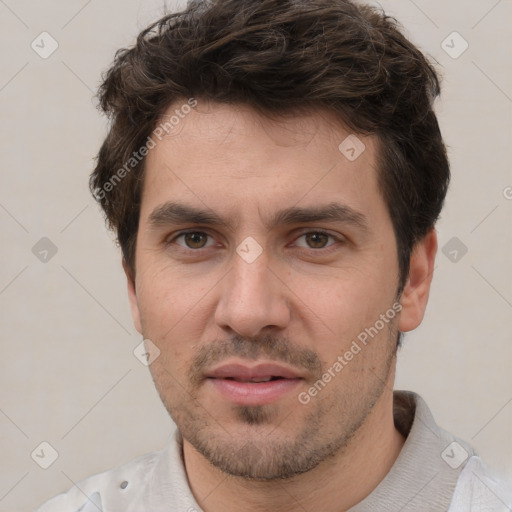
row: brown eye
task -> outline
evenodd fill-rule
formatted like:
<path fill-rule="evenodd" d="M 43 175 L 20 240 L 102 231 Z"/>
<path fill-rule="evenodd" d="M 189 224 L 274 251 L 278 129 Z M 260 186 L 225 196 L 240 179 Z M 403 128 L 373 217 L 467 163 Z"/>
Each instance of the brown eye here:
<path fill-rule="evenodd" d="M 326 247 L 330 237 L 326 234 L 321 232 L 312 232 L 304 235 L 304 236 L 309 247 L 317 249 Z"/>
<path fill-rule="evenodd" d="M 208 240 L 208 234 L 201 232 L 188 232 L 190 233 L 185 233 L 180 236 L 185 240 L 186 247 L 193 249 L 199 249 L 205 247 Z"/>

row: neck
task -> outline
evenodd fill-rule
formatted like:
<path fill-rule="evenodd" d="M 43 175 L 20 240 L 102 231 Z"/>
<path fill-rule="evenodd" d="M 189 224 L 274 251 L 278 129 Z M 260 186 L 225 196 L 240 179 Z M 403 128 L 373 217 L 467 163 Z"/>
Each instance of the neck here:
<path fill-rule="evenodd" d="M 391 388 L 387 387 L 365 422 L 354 436 L 344 450 L 307 473 L 286 480 L 272 481 L 255 481 L 227 475 L 209 463 L 185 439 L 183 446 L 184 459 L 191 490 L 202 509 L 206 512 L 232 512 L 242 510 L 249 512 L 262 512 L 278 510 L 285 512 L 295 511 L 299 508 L 306 510 L 321 510 L 325 512 L 339 512 L 346 511 L 369 495 L 388 473 L 399 454 L 405 440 L 401 434 L 395 429 L 393 417 L 393 396 Z"/>

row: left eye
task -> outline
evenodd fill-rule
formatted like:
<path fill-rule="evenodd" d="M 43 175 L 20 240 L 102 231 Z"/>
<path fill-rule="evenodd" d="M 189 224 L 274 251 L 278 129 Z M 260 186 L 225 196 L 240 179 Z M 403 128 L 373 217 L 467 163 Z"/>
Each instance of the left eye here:
<path fill-rule="evenodd" d="M 335 241 L 334 237 L 328 233 L 322 232 L 313 231 L 304 234 L 300 236 L 297 240 L 304 239 L 307 245 L 303 245 L 297 244 L 301 247 L 316 249 L 321 249 L 333 244 L 328 244 L 329 239 Z"/>

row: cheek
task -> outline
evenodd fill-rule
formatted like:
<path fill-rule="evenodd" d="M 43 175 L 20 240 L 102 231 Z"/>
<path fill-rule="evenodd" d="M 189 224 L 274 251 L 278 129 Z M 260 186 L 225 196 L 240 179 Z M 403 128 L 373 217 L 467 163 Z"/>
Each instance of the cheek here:
<path fill-rule="evenodd" d="M 171 265 L 150 262 L 145 266 L 145 271 L 138 284 L 137 292 L 141 314 L 148 327 L 162 326 L 168 329 L 194 311 L 195 307 L 209 290 L 205 279 L 201 281 L 178 271 Z"/>
<path fill-rule="evenodd" d="M 140 278 L 137 293 L 143 333 L 144 337 L 152 340 L 159 348 L 161 352 L 159 363 L 167 368 L 175 368 L 177 372 L 182 367 L 186 370 L 187 366 L 186 362 L 192 359 L 197 343 L 201 338 L 205 323 L 204 317 L 207 305 L 207 294 L 212 286 L 205 285 L 205 279 L 200 283 L 189 276 L 180 275 L 168 267 L 153 265 Z"/>
<path fill-rule="evenodd" d="M 370 321 L 375 321 L 375 317 L 387 309 L 389 300 L 392 294 L 391 289 L 388 284 L 383 282 L 382 277 L 371 268 L 344 268 L 321 279 L 306 279 L 297 281 L 296 286 L 298 290 L 308 290 L 300 293 L 302 299 L 312 312 L 325 322 L 327 327 L 339 334 L 350 331 L 355 326 L 360 326 Z"/>
<path fill-rule="evenodd" d="M 319 354 L 326 368 L 330 367 L 337 359 L 351 349 L 358 354 L 348 354 L 348 358 L 358 361 L 356 363 L 350 362 L 345 375 L 358 368 L 367 367 L 389 349 L 390 339 L 389 327 L 393 324 L 394 312 L 386 317 L 387 322 L 383 323 L 380 319 L 392 306 L 394 295 L 393 283 L 384 282 L 390 279 L 372 271 L 360 272 L 347 272 L 330 279 L 328 283 L 311 283 L 301 288 L 309 290 L 304 301 L 307 307 L 302 309 L 310 320 L 303 325 L 312 327 L 307 335 L 314 343 L 313 349 Z M 353 346 L 353 342 L 361 347 Z"/>

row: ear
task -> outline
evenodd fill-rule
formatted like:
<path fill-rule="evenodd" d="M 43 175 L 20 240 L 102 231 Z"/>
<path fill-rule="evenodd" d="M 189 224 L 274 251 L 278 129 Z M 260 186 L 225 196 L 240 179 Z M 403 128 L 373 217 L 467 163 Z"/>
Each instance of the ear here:
<path fill-rule="evenodd" d="M 128 296 L 130 304 L 132 316 L 135 328 L 142 335 L 142 331 L 140 317 L 140 313 L 137 299 L 135 283 L 134 278 L 124 258 L 123 257 L 122 263 L 123 267 L 127 280 L 127 284 Z"/>
<path fill-rule="evenodd" d="M 437 250 L 437 234 L 433 228 L 428 234 L 415 245 L 412 251 L 410 260 L 409 275 L 404 288 L 400 301 L 402 307 L 399 320 L 398 327 L 401 332 L 408 332 L 418 327 L 423 319 L 428 300 L 431 283 L 433 275 L 435 257 Z"/>

